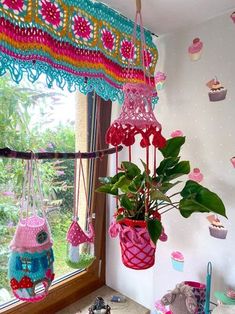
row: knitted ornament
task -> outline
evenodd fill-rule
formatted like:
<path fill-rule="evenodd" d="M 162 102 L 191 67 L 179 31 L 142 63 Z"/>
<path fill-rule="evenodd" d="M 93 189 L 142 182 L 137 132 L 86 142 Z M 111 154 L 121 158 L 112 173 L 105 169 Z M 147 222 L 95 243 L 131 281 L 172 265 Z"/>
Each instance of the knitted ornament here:
<path fill-rule="evenodd" d="M 77 179 L 76 175 L 77 171 L 77 160 L 75 160 L 75 173 L 74 196 L 74 215 L 73 220 L 67 233 L 67 256 L 66 261 L 69 266 L 73 268 L 87 268 L 92 264 L 95 259 L 94 252 L 94 229 L 90 218 L 89 216 L 87 222 L 88 228 L 88 232 L 84 232 L 78 223 L 78 213 L 79 197 L 80 183 L 81 171 L 83 180 L 85 194 L 86 198 L 87 210 L 88 215 L 90 215 L 90 210 L 88 206 L 88 201 L 87 192 L 85 184 L 85 179 L 83 167 L 81 158 L 80 161 L 78 175 L 78 186 L 77 183 Z"/>
<path fill-rule="evenodd" d="M 17 226 L 15 234 L 10 246 L 11 251 L 8 264 L 8 273 L 12 290 L 15 297 L 21 300 L 29 302 L 36 302 L 41 300 L 46 297 L 49 288 L 54 278 L 53 266 L 54 258 L 52 247 L 52 243 L 49 226 L 48 225 L 43 208 L 43 200 L 41 192 L 41 187 L 37 169 L 36 161 L 31 160 L 27 161 L 26 172 L 27 172 L 24 184 L 22 201 L 21 216 Z M 40 216 L 36 213 L 37 193 L 40 197 L 40 205 L 42 209 L 43 217 Z M 34 182 L 34 169 L 36 172 L 38 189 L 36 192 L 36 182 Z M 22 217 L 26 208 L 26 218 Z M 39 287 L 43 289 L 39 291 Z"/>

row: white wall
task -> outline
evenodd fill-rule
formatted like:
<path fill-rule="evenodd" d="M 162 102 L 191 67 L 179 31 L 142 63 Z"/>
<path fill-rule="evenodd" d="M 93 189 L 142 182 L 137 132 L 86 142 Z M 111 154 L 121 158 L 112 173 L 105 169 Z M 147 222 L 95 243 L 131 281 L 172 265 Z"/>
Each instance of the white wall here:
<path fill-rule="evenodd" d="M 131 270 L 122 265 L 118 239 L 107 239 L 107 284 L 139 302 L 152 310 L 154 300 L 159 299 L 168 290 L 173 288 L 178 283 L 184 280 L 204 281 L 207 262 L 212 260 L 213 266 L 213 290 L 225 289 L 227 284 L 235 288 L 235 210 L 234 206 L 235 190 L 235 170 L 232 166 L 229 159 L 235 155 L 235 90 L 234 85 L 235 63 L 235 25 L 226 14 L 190 29 L 156 39 L 160 57 L 157 69 L 167 73 L 167 81 L 165 89 L 159 93 L 160 100 L 155 111 L 158 120 L 162 123 L 164 135 L 168 138 L 172 130 L 181 129 L 186 136 L 186 143 L 184 147 L 182 157 L 191 161 L 191 167 L 199 167 L 204 175 L 204 180 L 202 184 L 218 193 L 225 203 L 229 220 L 221 219 L 229 230 L 226 241 L 209 237 L 208 223 L 204 215 L 194 214 L 190 219 L 185 219 L 175 212 L 170 212 L 164 216 L 163 221 L 169 240 L 165 243 L 159 242 L 156 255 L 156 263 L 153 268 L 142 271 Z M 216 75 L 228 90 L 226 100 L 213 103 L 208 101 L 208 89 L 205 84 Z M 194 37 L 200 37 L 204 44 L 203 54 L 201 60 L 194 62 L 190 61 L 186 51 Z M 185 256 L 185 270 L 182 274 L 172 269 L 170 255 L 173 250 L 180 250 Z M 136 144 L 134 156 L 136 161 L 141 157 L 140 148 Z M 110 159 L 110 173 L 114 173 L 114 161 Z M 110 201 L 110 217 L 115 207 L 114 201 Z M 118 104 L 114 109 L 113 118 L 118 115 L 119 108 Z M 128 159 L 125 152 L 121 154 L 121 159 Z"/>

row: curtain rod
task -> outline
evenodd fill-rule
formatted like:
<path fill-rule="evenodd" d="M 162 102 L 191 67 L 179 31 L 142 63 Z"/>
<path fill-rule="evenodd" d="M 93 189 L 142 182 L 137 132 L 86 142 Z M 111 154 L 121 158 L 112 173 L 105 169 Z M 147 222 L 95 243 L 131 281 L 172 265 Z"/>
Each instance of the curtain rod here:
<path fill-rule="evenodd" d="M 116 153 L 116 147 L 92 152 L 77 152 L 73 153 L 67 152 L 40 152 L 34 153 L 36 152 L 30 152 L 14 151 L 7 147 L 3 148 L 0 148 L 0 157 L 18 159 L 30 160 L 33 156 L 37 159 L 72 159 L 79 158 L 86 159 L 101 158 L 105 156 L 106 155 L 108 155 Z M 117 146 L 117 150 L 118 152 L 122 150 L 123 146 L 119 145 L 121 146 Z"/>

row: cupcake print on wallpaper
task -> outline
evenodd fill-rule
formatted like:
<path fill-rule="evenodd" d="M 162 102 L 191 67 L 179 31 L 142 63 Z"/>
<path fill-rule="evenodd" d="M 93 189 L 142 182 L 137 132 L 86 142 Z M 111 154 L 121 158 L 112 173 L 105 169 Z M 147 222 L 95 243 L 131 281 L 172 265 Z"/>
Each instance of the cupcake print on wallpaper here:
<path fill-rule="evenodd" d="M 190 46 L 189 45 L 188 52 L 189 56 L 191 60 L 192 61 L 196 61 L 200 59 L 201 57 L 203 46 L 203 42 L 199 39 L 201 38 L 195 38 Z"/>
<path fill-rule="evenodd" d="M 213 215 L 209 215 L 207 218 L 210 223 L 211 223 L 209 227 L 209 231 L 211 236 L 215 238 L 222 239 L 226 239 L 227 234 L 228 230 L 224 227 L 220 221 L 217 216 Z"/>
<path fill-rule="evenodd" d="M 184 266 L 184 257 L 182 253 L 178 251 L 175 251 L 171 253 L 171 257 L 172 265 L 173 269 L 177 271 L 183 272 Z"/>
<path fill-rule="evenodd" d="M 227 90 L 220 82 L 221 81 L 218 81 L 217 77 L 214 79 L 213 79 L 206 84 L 210 89 L 209 94 L 208 92 L 209 100 L 212 102 L 221 101 L 225 99 L 226 98 Z"/>

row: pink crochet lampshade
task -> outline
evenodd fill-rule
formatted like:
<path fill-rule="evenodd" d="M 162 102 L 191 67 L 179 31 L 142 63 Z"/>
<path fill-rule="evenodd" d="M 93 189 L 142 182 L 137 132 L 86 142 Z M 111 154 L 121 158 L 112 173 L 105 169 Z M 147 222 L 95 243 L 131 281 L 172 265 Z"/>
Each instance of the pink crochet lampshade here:
<path fill-rule="evenodd" d="M 154 91 L 154 87 L 143 83 L 128 83 L 123 86 L 124 98 L 124 103 L 123 103 L 120 115 L 112 124 L 106 132 L 106 142 L 114 146 L 122 144 L 126 146 L 130 146 L 134 144 L 136 135 L 140 134 L 142 138 L 140 143 L 141 147 L 147 147 L 151 145 L 150 138 L 152 135 L 152 144 L 156 147 L 160 148 L 165 146 L 166 140 L 161 134 L 161 125 L 156 118 L 153 111 L 151 102 Z"/>

